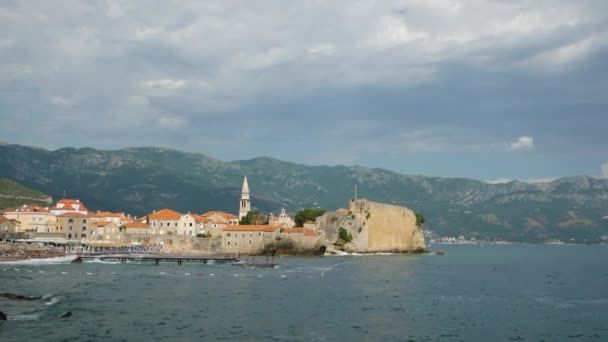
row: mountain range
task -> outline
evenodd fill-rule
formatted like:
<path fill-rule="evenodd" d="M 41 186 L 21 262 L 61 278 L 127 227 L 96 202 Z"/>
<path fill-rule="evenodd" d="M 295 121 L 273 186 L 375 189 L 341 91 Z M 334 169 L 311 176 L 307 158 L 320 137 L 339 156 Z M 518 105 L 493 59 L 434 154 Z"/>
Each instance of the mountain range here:
<path fill-rule="evenodd" d="M 90 209 L 125 211 L 135 215 L 142 215 L 156 209 L 167 207 L 183 212 L 203 212 L 208 210 L 237 211 L 243 175 L 248 175 L 253 207 L 264 212 L 276 212 L 283 207 L 292 213 L 307 207 L 317 207 L 331 210 L 346 206 L 356 183 L 360 197 L 376 201 L 410 207 L 426 216 L 426 228 L 439 236 L 462 236 L 469 238 L 526 242 L 539 242 L 554 239 L 570 242 L 589 243 L 600 242 L 608 239 L 608 180 L 584 176 L 568 177 L 545 183 L 530 184 L 517 181 L 500 184 L 493 184 L 471 179 L 404 175 L 386 170 L 356 166 L 311 166 L 287 162 L 265 157 L 228 162 L 224 162 L 202 154 L 181 152 L 173 149 L 149 147 L 129 148 L 108 151 L 89 148 L 66 148 L 51 150 L 12 144 L 0 144 L 0 177 L 8 178 L 37 191 L 59 198 L 65 193 L 68 197 L 81 199 Z"/>

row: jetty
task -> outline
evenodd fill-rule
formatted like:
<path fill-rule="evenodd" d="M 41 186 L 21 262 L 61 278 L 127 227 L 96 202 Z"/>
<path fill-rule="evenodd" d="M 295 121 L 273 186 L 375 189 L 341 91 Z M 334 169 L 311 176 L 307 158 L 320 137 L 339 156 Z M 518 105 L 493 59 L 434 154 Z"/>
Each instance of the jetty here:
<path fill-rule="evenodd" d="M 126 255 L 81 255 L 72 261 L 72 263 L 81 263 L 85 260 L 117 261 L 122 263 L 133 262 L 154 262 L 157 266 L 161 262 L 169 262 L 174 263 L 177 265 L 181 265 L 185 262 L 195 262 L 207 264 L 208 263 L 232 263 L 239 262 L 239 259 L 234 257 L 222 256 L 182 256 L 160 255 L 139 255 L 130 254 Z"/>

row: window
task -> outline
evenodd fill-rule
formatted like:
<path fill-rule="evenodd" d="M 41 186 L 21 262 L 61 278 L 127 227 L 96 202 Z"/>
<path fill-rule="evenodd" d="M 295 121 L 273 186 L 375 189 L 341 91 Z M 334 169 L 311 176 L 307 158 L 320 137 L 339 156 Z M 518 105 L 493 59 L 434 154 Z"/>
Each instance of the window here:
<path fill-rule="evenodd" d="M 86 238 L 86 234 L 81 234 L 81 238 L 84 238 L 82 239 Z"/>
<path fill-rule="evenodd" d="M 72 230 L 72 226 L 70 226 L 69 229 Z"/>
<path fill-rule="evenodd" d="M 262 234 L 263 233 L 259 232 L 259 236 L 262 236 Z"/>
<path fill-rule="evenodd" d="M 227 233 L 227 237 L 230 237 L 231 236 L 230 233 Z"/>
<path fill-rule="evenodd" d="M 230 242 L 228 240 L 227 244 L 230 245 Z"/>
<path fill-rule="evenodd" d="M 83 219 L 83 224 L 86 223 L 86 219 Z"/>
<path fill-rule="evenodd" d="M 242 237 L 245 237 L 245 234 L 242 234 Z"/>
<path fill-rule="evenodd" d="M 175 227 L 179 226 L 178 225 L 177 221 L 175 224 Z"/>
<path fill-rule="evenodd" d="M 249 236 L 252 237 L 252 234 L 250 232 Z"/>
<path fill-rule="evenodd" d="M 251 240 L 249 240 L 249 244 L 252 244 Z"/>
<path fill-rule="evenodd" d="M 194 225 L 191 223 L 188 225 L 191 227 Z"/>
<path fill-rule="evenodd" d="M 72 237 L 71 234 L 68 234 L 68 238 L 71 238 Z"/>
<path fill-rule="evenodd" d="M 86 226 L 83 226 L 82 229 L 84 231 L 86 231 Z"/>
<path fill-rule="evenodd" d="M 70 218 L 68 221 L 69 223 L 73 223 L 73 219 Z"/>
<path fill-rule="evenodd" d="M 159 225 L 162 227 L 163 225 L 163 223 L 161 221 Z"/>

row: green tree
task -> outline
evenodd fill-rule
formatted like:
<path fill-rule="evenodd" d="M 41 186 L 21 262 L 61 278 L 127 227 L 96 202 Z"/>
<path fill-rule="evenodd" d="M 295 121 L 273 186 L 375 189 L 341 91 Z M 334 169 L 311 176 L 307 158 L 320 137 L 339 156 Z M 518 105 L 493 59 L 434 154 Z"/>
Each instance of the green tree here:
<path fill-rule="evenodd" d="M 239 224 L 244 225 L 263 225 L 268 224 L 268 216 L 262 214 L 258 211 L 251 211 L 239 221 Z"/>
<path fill-rule="evenodd" d="M 297 227 L 302 227 L 304 222 L 309 221 L 315 221 L 316 218 L 322 215 L 326 212 L 326 210 L 313 208 L 307 208 L 297 212 L 294 219 L 295 222 Z"/>
<path fill-rule="evenodd" d="M 352 241 L 352 234 L 348 231 L 342 227 L 341 228 L 340 226 L 338 235 L 340 240 L 345 241 L 343 242 L 348 243 Z"/>
<path fill-rule="evenodd" d="M 425 218 L 421 213 L 415 212 L 416 220 L 416 224 L 419 228 L 420 227 L 425 223 Z"/>

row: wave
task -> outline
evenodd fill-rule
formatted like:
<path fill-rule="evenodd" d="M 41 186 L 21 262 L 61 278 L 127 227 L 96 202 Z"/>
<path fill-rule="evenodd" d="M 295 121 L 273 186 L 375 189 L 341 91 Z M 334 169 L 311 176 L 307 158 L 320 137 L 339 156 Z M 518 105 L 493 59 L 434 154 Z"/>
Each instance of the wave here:
<path fill-rule="evenodd" d="M 34 314 L 23 314 L 14 316 L 10 316 L 9 315 L 8 320 L 21 321 L 25 321 L 36 320 L 40 318 L 40 313 L 36 313 Z"/>
<path fill-rule="evenodd" d="M 51 306 L 57 304 L 61 298 L 56 296 L 57 297 L 51 297 L 49 301 L 44 303 L 45 306 Z"/>
<path fill-rule="evenodd" d="M 0 262 L 0 264 L 23 265 L 40 265 L 61 264 L 70 263 L 78 257 L 75 254 L 70 256 L 56 257 L 51 258 L 37 259 L 32 259 L 13 261 L 8 261 Z"/>

